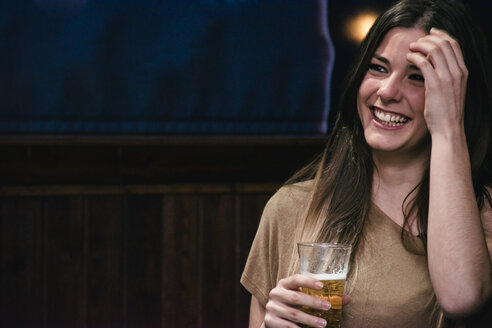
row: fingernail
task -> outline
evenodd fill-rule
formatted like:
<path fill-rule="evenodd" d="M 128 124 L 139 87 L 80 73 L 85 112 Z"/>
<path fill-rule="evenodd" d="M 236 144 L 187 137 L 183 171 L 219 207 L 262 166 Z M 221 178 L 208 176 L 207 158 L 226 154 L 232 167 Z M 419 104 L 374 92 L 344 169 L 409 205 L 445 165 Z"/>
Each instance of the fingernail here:
<path fill-rule="evenodd" d="M 317 322 L 319 327 L 325 327 L 327 323 L 326 320 L 320 318 Z"/>
<path fill-rule="evenodd" d="M 322 286 L 324 286 L 322 282 L 316 282 L 316 287 L 320 289 L 324 287 Z"/>
<path fill-rule="evenodd" d="M 331 307 L 331 303 L 327 302 L 328 301 L 323 301 L 321 305 L 324 311 L 325 310 L 329 310 Z"/>

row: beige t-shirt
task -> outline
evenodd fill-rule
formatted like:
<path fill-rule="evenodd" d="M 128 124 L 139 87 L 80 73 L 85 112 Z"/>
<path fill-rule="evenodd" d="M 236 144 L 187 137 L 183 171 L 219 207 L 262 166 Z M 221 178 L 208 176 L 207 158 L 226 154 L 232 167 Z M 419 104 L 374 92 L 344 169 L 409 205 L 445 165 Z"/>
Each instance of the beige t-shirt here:
<path fill-rule="evenodd" d="M 344 306 L 342 328 L 387 327 L 429 327 L 433 292 L 427 268 L 427 261 L 422 244 L 418 238 L 410 234 L 407 236 L 420 255 L 405 249 L 401 240 L 401 227 L 384 214 L 380 209 L 373 204 L 366 225 L 365 238 L 361 246 L 358 261 L 359 265 L 350 277 L 346 292 L 351 298 L 351 302 Z M 307 204 L 311 183 L 304 183 L 296 185 L 283 187 L 270 199 L 265 208 L 240 282 L 264 307 L 268 300 L 268 294 L 276 285 L 279 280 L 288 276 L 288 267 L 293 245 L 296 226 Z"/>

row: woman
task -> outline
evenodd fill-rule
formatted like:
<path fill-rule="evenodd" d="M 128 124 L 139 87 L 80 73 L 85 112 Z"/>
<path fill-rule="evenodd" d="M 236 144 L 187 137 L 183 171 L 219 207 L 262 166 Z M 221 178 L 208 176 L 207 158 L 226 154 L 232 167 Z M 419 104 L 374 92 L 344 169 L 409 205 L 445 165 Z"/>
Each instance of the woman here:
<path fill-rule="evenodd" d="M 265 208 L 241 281 L 251 294 L 250 327 L 297 327 L 296 322 L 322 328 L 326 324 L 323 320 L 302 312 L 300 305 L 326 310 L 331 306 L 328 302 L 300 293 L 300 287 L 320 289 L 320 281 L 297 274 L 296 242 L 314 241 L 350 243 L 353 249 L 342 323 L 343 327 L 433 327 L 451 325 L 475 314 L 486 304 L 492 292 L 492 202 L 491 198 L 492 168 L 492 91 L 489 59 L 484 37 L 462 3 L 452 0 L 402 0 L 395 4 L 377 19 L 361 46 L 360 53 L 348 77 L 340 105 L 339 115 L 325 150 L 318 160 L 302 170 L 274 195 Z"/>

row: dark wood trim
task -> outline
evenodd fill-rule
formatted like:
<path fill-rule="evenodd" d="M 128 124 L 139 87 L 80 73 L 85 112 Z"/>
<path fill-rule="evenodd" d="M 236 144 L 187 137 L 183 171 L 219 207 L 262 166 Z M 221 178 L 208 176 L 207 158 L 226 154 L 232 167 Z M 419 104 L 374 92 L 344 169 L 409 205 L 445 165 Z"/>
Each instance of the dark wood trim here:
<path fill-rule="evenodd" d="M 0 145 L 240 145 L 251 144 L 274 145 L 315 145 L 324 144 L 327 138 L 325 135 L 226 135 L 101 135 L 44 134 L 29 134 L 25 135 L 9 134 L 4 134 L 0 136 Z"/>
<path fill-rule="evenodd" d="M 252 193 L 273 192 L 279 188 L 281 184 L 264 183 L 266 184 L 180 184 L 158 185 L 53 185 L 31 186 L 0 186 L 0 196 L 65 196 L 74 195 L 78 196 L 99 195 L 140 195 L 163 194 L 195 194 L 232 193 Z"/>
<path fill-rule="evenodd" d="M 112 136 L 58 135 L 38 135 L 16 136 L 2 135 L 0 139 L 0 187 L 15 187 L 65 185 L 83 186 L 120 185 L 216 184 L 278 184 L 283 182 L 297 170 L 310 161 L 323 149 L 327 137 L 319 136 L 292 135 L 287 136 Z"/>

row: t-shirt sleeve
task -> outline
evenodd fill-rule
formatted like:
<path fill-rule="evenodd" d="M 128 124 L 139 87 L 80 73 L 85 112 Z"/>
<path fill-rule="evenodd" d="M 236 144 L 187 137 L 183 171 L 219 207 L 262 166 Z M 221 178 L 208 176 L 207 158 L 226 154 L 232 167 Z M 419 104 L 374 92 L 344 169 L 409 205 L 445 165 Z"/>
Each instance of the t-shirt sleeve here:
<path fill-rule="evenodd" d="M 306 203 L 306 186 L 301 185 L 283 187 L 276 193 L 271 198 L 267 203 L 264 209 L 256 235 L 254 240 L 241 278 L 241 282 L 246 289 L 264 306 L 267 304 L 269 292 L 276 286 L 278 281 L 288 275 L 288 268 L 291 257 L 295 248 L 295 232 L 298 219 L 304 208 Z"/>

